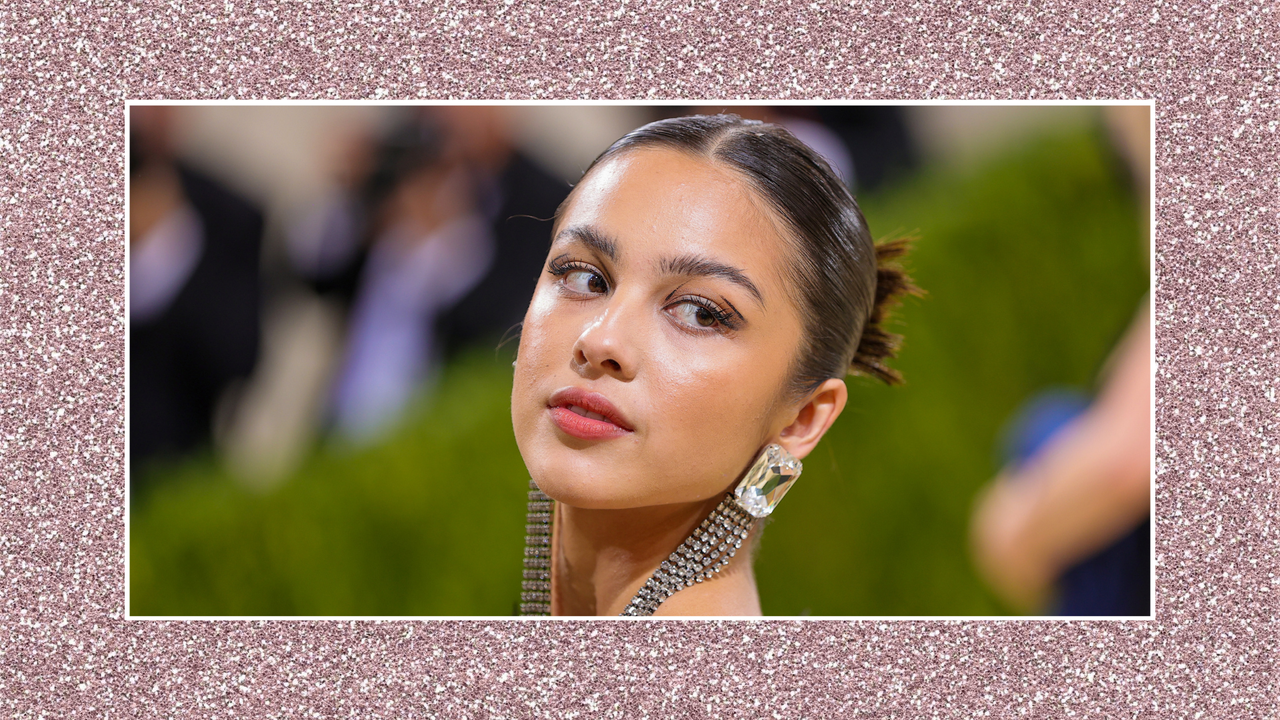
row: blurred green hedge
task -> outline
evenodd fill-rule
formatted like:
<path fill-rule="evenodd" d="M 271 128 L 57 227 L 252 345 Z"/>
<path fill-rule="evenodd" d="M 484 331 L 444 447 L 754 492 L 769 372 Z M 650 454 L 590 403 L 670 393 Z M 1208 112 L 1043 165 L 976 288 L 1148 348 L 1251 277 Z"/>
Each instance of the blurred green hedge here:
<path fill-rule="evenodd" d="M 804 475 L 764 534 L 756 572 L 766 615 L 985 615 L 1006 613 L 975 577 L 967 552 L 967 522 L 974 492 L 996 471 L 995 439 L 1006 418 L 1031 394 L 1052 384 L 1088 388 L 1149 285 L 1136 199 L 1100 128 L 1041 138 L 976 167 L 927 169 L 860 203 L 875 235 L 916 231 L 922 237 L 905 264 L 928 297 L 907 299 L 891 328 L 906 336 L 898 363 L 907 385 L 890 388 L 864 378 L 851 378 L 849 407 L 806 462 Z M 353 453 L 323 447 L 285 484 L 265 495 L 242 488 L 209 456 L 149 471 L 149 491 L 133 496 L 130 517 L 130 612 L 134 615 L 512 615 L 519 591 L 526 473 L 511 434 L 510 355 L 487 349 L 460 358 L 448 367 L 431 403 L 383 444 Z"/>

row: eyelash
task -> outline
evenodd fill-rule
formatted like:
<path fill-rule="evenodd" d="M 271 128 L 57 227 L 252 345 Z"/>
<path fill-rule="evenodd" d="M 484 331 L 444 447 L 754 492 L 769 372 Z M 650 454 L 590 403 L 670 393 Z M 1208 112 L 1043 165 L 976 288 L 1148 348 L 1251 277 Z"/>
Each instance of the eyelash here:
<path fill-rule="evenodd" d="M 737 322 L 735 317 L 709 300 L 700 296 L 683 296 L 676 300 L 674 304 L 690 303 L 696 305 L 710 313 L 719 324 L 720 328 L 696 328 L 700 332 L 708 332 L 731 331 L 737 329 Z"/>
<path fill-rule="evenodd" d="M 558 257 L 551 260 L 548 267 L 548 272 L 554 276 L 558 277 L 562 276 L 571 270 L 577 269 L 596 273 L 603 277 L 605 275 L 595 267 L 583 262 L 578 261 L 566 260 L 562 257 Z"/>
<path fill-rule="evenodd" d="M 688 295 L 678 298 L 670 307 L 685 303 L 694 304 L 710 313 L 715 319 L 719 326 L 707 328 L 688 326 L 684 323 L 680 323 L 695 332 L 701 333 L 734 331 L 739 327 L 735 316 L 721 308 L 713 302 L 703 297 L 694 295 Z M 547 271 L 553 276 L 561 278 L 573 271 L 578 270 L 592 273 L 603 279 L 608 286 L 609 280 L 602 272 L 593 266 L 583 262 L 556 258 L 549 263 Z M 578 293 L 564 287 L 561 281 L 560 286 L 565 292 Z"/>

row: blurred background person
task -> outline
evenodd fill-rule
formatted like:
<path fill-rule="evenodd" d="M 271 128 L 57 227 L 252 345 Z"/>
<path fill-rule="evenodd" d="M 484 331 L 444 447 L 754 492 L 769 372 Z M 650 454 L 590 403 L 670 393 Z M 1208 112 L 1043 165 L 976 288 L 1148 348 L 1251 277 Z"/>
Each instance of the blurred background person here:
<path fill-rule="evenodd" d="M 264 218 L 257 206 L 175 155 L 173 146 L 174 108 L 157 106 L 136 106 L 131 109 L 130 143 L 129 250 L 130 395 L 129 420 L 131 462 L 137 467 L 164 456 L 175 457 L 191 453 L 210 441 L 216 402 L 229 384 L 252 373 L 258 353 L 260 300 L 259 260 Z"/>
<path fill-rule="evenodd" d="M 319 293 L 335 299 L 347 312 L 344 347 L 325 411 L 325 424 L 347 441 L 365 443 L 379 438 L 428 387 L 445 357 L 465 347 L 498 339 L 517 329 L 542 264 L 550 218 L 569 187 L 515 147 L 505 108 L 495 106 L 406 108 L 395 114 L 386 129 L 352 140 L 334 186 L 290 228 L 286 236 L 291 267 Z"/>
<path fill-rule="evenodd" d="M 1096 398 L 1068 389 L 1052 389 L 1036 395 L 1021 407 L 1005 430 L 1002 455 L 1007 464 L 998 477 L 978 494 L 973 517 L 971 542 L 978 570 L 1002 599 L 1020 611 L 1064 615 L 1146 615 L 1150 613 L 1151 352 L 1150 295 L 1144 296 L 1127 331 L 1104 365 Z M 1109 107 L 1105 115 L 1113 141 L 1129 168 L 1145 218 L 1149 218 L 1149 110 L 1144 107 Z M 1149 237 L 1143 234 L 1143 247 L 1149 252 Z"/>

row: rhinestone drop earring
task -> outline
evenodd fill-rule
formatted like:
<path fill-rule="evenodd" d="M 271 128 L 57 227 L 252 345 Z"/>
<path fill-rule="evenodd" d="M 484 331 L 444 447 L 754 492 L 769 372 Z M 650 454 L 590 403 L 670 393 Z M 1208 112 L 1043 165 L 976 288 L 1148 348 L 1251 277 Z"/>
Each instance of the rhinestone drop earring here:
<path fill-rule="evenodd" d="M 779 444 L 771 444 L 765 447 L 740 482 L 670 555 L 646 582 L 620 615 L 627 616 L 649 616 L 670 596 L 681 589 L 706 581 L 722 571 L 747 538 L 756 520 L 769 515 L 802 472 L 802 463 Z M 530 478 L 526 520 L 526 538 L 520 611 L 521 615 L 550 615 L 551 541 L 554 501 L 540 491 Z"/>

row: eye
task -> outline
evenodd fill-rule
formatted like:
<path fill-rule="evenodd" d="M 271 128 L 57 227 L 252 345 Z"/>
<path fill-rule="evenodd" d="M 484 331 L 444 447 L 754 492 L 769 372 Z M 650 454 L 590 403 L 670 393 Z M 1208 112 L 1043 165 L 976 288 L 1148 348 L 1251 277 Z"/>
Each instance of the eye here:
<path fill-rule="evenodd" d="M 704 298 L 685 298 L 668 307 L 667 312 L 680 322 L 691 327 L 710 330 L 721 329 L 732 329 L 728 314 Z"/>
<path fill-rule="evenodd" d="M 572 269 L 565 273 L 562 281 L 568 289 L 585 294 L 602 294 L 608 291 L 607 281 L 600 274 L 591 270 L 581 269 Z"/>
<path fill-rule="evenodd" d="M 610 285 L 604 274 L 592 265 L 578 261 L 568 260 L 562 256 L 552 260 L 546 270 L 553 276 L 560 278 L 557 283 L 563 290 L 576 295 L 597 295 L 607 293 Z"/>

